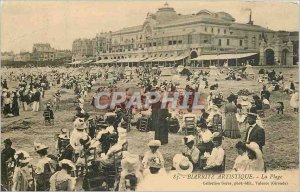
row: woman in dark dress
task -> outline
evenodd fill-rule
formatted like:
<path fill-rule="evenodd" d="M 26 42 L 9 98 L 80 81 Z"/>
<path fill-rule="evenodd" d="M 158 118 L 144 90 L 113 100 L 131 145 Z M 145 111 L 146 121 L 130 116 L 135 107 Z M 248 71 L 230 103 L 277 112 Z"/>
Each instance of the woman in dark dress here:
<path fill-rule="evenodd" d="M 10 93 L 8 92 L 6 96 L 4 98 L 4 105 L 3 114 L 6 115 L 11 114 L 11 102 Z"/>
<path fill-rule="evenodd" d="M 15 116 L 19 116 L 19 103 L 18 102 L 19 98 L 16 92 L 13 92 L 12 108 L 12 114 Z"/>
<path fill-rule="evenodd" d="M 152 130 L 156 131 L 155 132 L 155 140 L 160 140 L 162 145 L 167 144 L 168 142 L 168 122 L 167 118 L 171 116 L 167 109 L 161 109 L 161 102 L 158 102 L 153 105 L 152 106 L 152 116 L 151 114 L 152 120 Z"/>

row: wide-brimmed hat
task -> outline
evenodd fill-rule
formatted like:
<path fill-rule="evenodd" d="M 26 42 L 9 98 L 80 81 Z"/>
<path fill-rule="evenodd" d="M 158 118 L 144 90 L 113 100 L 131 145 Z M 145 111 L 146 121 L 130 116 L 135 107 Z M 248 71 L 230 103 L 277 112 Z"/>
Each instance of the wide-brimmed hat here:
<path fill-rule="evenodd" d="M 74 128 L 78 130 L 83 130 L 87 127 L 85 121 L 84 123 L 84 118 L 77 118 L 76 120 L 75 118 L 74 124 Z"/>
<path fill-rule="evenodd" d="M 159 140 L 151 140 L 148 144 L 149 147 L 160 147 L 161 145 L 161 141 Z"/>
<path fill-rule="evenodd" d="M 43 144 L 39 143 L 34 143 L 34 148 L 36 152 L 40 151 L 44 149 L 48 149 L 49 147 Z"/>
<path fill-rule="evenodd" d="M 122 159 L 121 164 L 122 169 L 129 170 L 139 170 L 140 166 L 139 156 L 137 155 L 131 154 L 129 153 Z"/>
<path fill-rule="evenodd" d="M 30 157 L 29 153 L 23 150 L 20 150 L 16 151 L 16 152 L 14 156 L 15 159 L 21 163 L 29 163 L 33 158 Z"/>
<path fill-rule="evenodd" d="M 178 154 L 174 156 L 173 161 L 173 166 L 179 174 L 186 175 L 191 174 L 193 170 L 193 166 L 192 162 L 189 161 L 189 159 L 181 154 Z"/>
<path fill-rule="evenodd" d="M 11 145 L 12 143 L 11 139 L 7 138 L 9 139 L 5 139 L 4 142 L 6 144 L 7 144 Z"/>
<path fill-rule="evenodd" d="M 72 161 L 67 159 L 64 159 L 59 162 L 59 166 L 62 167 L 62 165 L 68 165 L 72 170 L 76 170 L 76 167 Z"/>

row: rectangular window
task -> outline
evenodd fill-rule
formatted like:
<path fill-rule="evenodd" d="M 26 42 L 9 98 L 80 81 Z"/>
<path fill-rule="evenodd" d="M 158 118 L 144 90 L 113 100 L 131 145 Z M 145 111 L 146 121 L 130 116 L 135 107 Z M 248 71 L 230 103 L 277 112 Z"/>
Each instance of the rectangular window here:
<path fill-rule="evenodd" d="M 240 46 L 243 46 L 243 40 L 240 40 Z"/>
<path fill-rule="evenodd" d="M 180 40 L 179 39 L 178 44 L 182 44 L 182 40 Z"/>
<path fill-rule="evenodd" d="M 214 31 L 213 26 L 211 29 L 211 33 L 215 32 Z"/>
<path fill-rule="evenodd" d="M 222 42 L 220 38 L 218 44 L 220 47 L 222 44 Z"/>
<path fill-rule="evenodd" d="M 224 30 L 224 34 L 228 33 L 227 32 L 225 28 Z"/>
<path fill-rule="evenodd" d="M 172 45 L 172 41 L 170 41 L 169 40 L 168 45 Z"/>
<path fill-rule="evenodd" d="M 204 30 L 205 30 L 206 33 L 207 31 L 207 27 L 206 26 Z"/>
<path fill-rule="evenodd" d="M 208 43 L 208 40 L 206 39 L 202 42 L 207 43 Z"/>
<path fill-rule="evenodd" d="M 220 29 L 218 27 L 218 33 L 220 33 Z"/>
<path fill-rule="evenodd" d="M 227 46 L 231 45 L 230 44 L 230 40 L 228 38 L 227 40 Z"/>
<path fill-rule="evenodd" d="M 156 42 L 153 42 L 153 46 L 156 46 Z"/>
<path fill-rule="evenodd" d="M 177 42 L 175 41 L 173 41 L 173 45 L 176 45 Z"/>

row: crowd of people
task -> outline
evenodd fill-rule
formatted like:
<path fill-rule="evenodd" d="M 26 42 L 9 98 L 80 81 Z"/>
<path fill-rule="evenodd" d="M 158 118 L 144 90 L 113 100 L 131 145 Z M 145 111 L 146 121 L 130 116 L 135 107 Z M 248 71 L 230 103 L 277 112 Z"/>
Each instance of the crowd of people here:
<path fill-rule="evenodd" d="M 35 142 L 32 146 L 38 157 L 36 164 L 32 165 L 30 155 L 22 149 L 16 150 L 12 148 L 13 141 L 8 138 L 4 141 L 5 147 L 1 153 L 1 186 L 12 191 L 44 190 L 59 191 L 72 191 L 79 187 L 85 190 L 145 190 L 156 177 L 170 173 L 176 173 L 187 175 L 195 171 L 212 172 L 220 173 L 225 171 L 226 151 L 222 146 L 224 139 L 233 139 L 237 153 L 233 167 L 226 167 L 226 171 L 240 172 L 255 171 L 265 171 L 266 167 L 263 156 L 263 150 L 266 135 L 262 120 L 265 110 L 269 110 L 273 92 L 282 90 L 282 94 L 291 94 L 290 104 L 296 114 L 298 111 L 298 92 L 293 81 L 284 79 L 281 73 L 269 73 L 267 83 L 262 81 L 261 91 L 251 96 L 232 93 L 225 96 L 216 85 L 212 90 L 208 85 L 215 85 L 215 77 L 207 72 L 192 73 L 183 81 L 173 79 L 169 81 L 163 79 L 159 69 L 154 73 L 148 68 L 142 68 L 135 71 L 139 78 L 137 83 L 133 77 L 133 72 L 127 75 L 121 71 L 117 72 L 110 78 L 111 73 L 107 71 L 93 73 L 80 71 L 81 76 L 72 71 L 66 72 L 50 68 L 47 73 L 22 73 L 16 74 L 7 72 L 2 82 L 1 106 L 3 117 L 13 118 L 29 111 L 36 112 L 41 111 L 42 101 L 49 89 L 58 89 L 45 105 L 43 112 L 45 120 L 49 122 L 55 118 L 55 111 L 61 110 L 62 89 L 73 89 L 75 98 L 74 103 L 75 112 L 72 131 L 62 128 L 55 142 L 56 154 L 48 154 L 49 147 L 41 142 Z M 162 102 L 155 103 L 148 108 L 133 107 L 129 109 L 125 107 L 132 93 L 132 88 L 125 87 L 127 99 L 121 104 L 112 109 L 106 110 L 103 116 L 92 117 L 86 105 L 87 101 L 94 107 L 96 94 L 102 91 L 115 91 L 132 81 L 136 83 L 136 88 L 143 96 L 148 92 L 168 93 L 185 91 L 192 92 L 191 98 L 198 92 L 207 92 L 208 95 L 200 112 L 192 109 L 192 103 L 188 103 L 188 110 L 161 108 Z M 142 155 L 129 152 L 127 136 L 132 126 L 136 126 L 139 131 L 154 131 L 154 138 L 146 145 L 150 148 Z M 173 158 L 171 171 L 166 166 L 166 159 L 160 147 L 169 143 L 168 138 L 171 132 L 180 135 L 183 141 L 182 150 L 175 151 Z M 97 82 L 108 82 L 107 86 L 96 87 Z M 275 87 L 289 81 L 291 86 L 287 89 L 283 86 Z M 88 96 L 94 87 L 95 91 L 90 101 Z M 82 186 L 77 186 L 79 177 L 83 178 Z M 18 86 L 8 86 L 9 82 L 18 82 Z M 282 101 L 276 108 L 284 109 Z M 148 124 L 141 123 L 145 118 Z M 179 104 L 183 101 L 179 99 Z"/>

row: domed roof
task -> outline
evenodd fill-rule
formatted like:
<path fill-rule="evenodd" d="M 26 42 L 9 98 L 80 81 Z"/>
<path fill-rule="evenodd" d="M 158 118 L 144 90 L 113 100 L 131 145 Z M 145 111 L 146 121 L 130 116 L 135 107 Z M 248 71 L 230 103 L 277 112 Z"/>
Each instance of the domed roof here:
<path fill-rule="evenodd" d="M 175 12 L 174 8 L 170 7 L 168 3 L 166 2 L 163 7 L 159 8 L 157 12 Z"/>
<path fill-rule="evenodd" d="M 167 2 L 166 2 L 163 7 L 159 8 L 157 12 L 156 13 L 156 20 L 160 23 L 162 23 L 177 19 L 178 17 L 178 16 L 175 10 L 173 9 L 175 8 L 170 7 Z"/>

